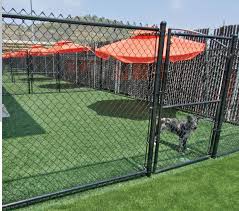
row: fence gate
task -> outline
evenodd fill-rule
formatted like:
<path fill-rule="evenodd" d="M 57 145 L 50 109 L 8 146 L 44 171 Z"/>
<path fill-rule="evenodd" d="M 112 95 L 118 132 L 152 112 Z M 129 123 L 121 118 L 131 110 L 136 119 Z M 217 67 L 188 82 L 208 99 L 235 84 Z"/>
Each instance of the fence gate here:
<path fill-rule="evenodd" d="M 180 30 L 166 29 L 166 23 L 162 22 L 160 28 L 130 26 L 119 23 L 94 23 L 76 18 L 48 17 L 43 13 L 39 16 L 31 16 L 24 11 L 19 12 L 13 11 L 3 14 L 3 165 L 3 207 L 13 207 L 69 193 L 92 188 L 111 183 L 166 170 L 207 158 L 216 155 L 218 150 L 222 153 L 239 145 L 235 143 L 232 147 L 224 148 L 233 135 L 238 132 L 238 73 L 238 59 L 234 62 L 235 55 L 236 37 L 213 36 Z M 232 132 L 220 136 L 221 129 Z M 106 52 L 111 49 L 111 58 Z M 113 52 L 119 52 L 115 57 Z"/>
<path fill-rule="evenodd" d="M 175 30 L 169 29 L 165 44 L 167 47 L 166 57 L 164 65 L 161 69 L 161 90 L 158 127 L 157 128 L 157 140 L 155 149 L 154 166 L 154 171 L 159 172 L 208 158 L 212 154 L 216 154 L 215 148 L 219 139 L 220 124 L 224 109 L 224 101 L 228 88 L 228 82 L 231 70 L 230 62 L 232 61 L 231 55 L 234 44 L 232 38 L 226 37 L 203 35 L 198 33 L 180 30 Z M 180 50 L 187 54 L 187 61 L 177 61 Z M 190 50 L 198 54 L 194 59 L 190 59 L 196 54 L 190 54 Z M 204 49 L 203 53 L 199 53 L 202 48 Z"/>
<path fill-rule="evenodd" d="M 114 75 L 116 60 L 112 58 L 104 61 L 97 58 L 93 52 L 98 43 L 110 43 L 131 37 L 136 30 L 158 34 L 159 28 L 139 27 L 126 25 L 83 22 L 77 19 L 63 19 L 45 16 L 43 12 L 41 16 L 30 16 L 26 14 L 19 14 L 12 11 L 3 15 L 3 52 L 11 55 L 3 58 L 3 104 L 4 108 L 3 129 L 3 201 L 4 207 L 14 206 L 78 190 L 83 190 L 114 182 L 145 175 L 147 171 L 148 151 L 148 137 L 151 113 L 151 103 L 153 84 L 152 76 L 154 71 L 149 71 L 144 80 L 146 86 L 145 95 L 150 96 L 148 101 L 130 95 L 131 91 L 126 89 L 125 93 L 120 92 L 122 88 L 114 90 L 114 81 L 118 76 Z M 156 64 L 151 64 L 149 69 L 154 70 Z M 46 48 L 52 50 L 50 54 L 46 52 Z M 127 72 L 123 72 L 124 76 L 128 80 Z M 137 44 L 145 47 L 145 43 Z M 153 144 L 151 146 L 151 158 Z"/>

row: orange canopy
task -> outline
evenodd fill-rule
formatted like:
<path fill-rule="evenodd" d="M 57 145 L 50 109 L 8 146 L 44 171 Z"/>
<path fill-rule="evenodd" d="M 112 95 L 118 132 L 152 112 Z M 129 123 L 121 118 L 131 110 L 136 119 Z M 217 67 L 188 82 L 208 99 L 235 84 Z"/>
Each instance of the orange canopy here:
<path fill-rule="evenodd" d="M 48 49 L 44 47 L 41 45 L 32 45 L 30 49 L 26 50 L 21 50 L 13 52 L 8 52 L 3 54 L 3 58 L 19 58 L 26 57 L 28 54 L 34 56 L 44 56 L 48 54 L 49 54 Z"/>
<path fill-rule="evenodd" d="M 33 45 L 28 51 L 29 55 L 36 56 L 45 56 L 50 54 L 47 48 L 46 48 L 41 45 Z"/>
<path fill-rule="evenodd" d="M 72 43 L 74 42 L 68 41 L 58 41 L 60 42 L 56 42 L 52 47 L 48 49 L 41 45 L 32 45 L 30 49 L 26 50 L 22 50 L 14 52 L 10 52 L 3 54 L 3 58 L 15 58 L 26 57 L 27 55 L 28 54 L 34 56 L 45 56 L 50 54 L 59 53 L 73 53 L 87 51 L 91 50 L 90 47 L 84 46 L 77 44 Z"/>
<path fill-rule="evenodd" d="M 62 41 L 56 42 L 52 47 L 48 49 L 48 52 L 51 53 L 74 53 L 78 52 L 89 51 L 90 49 L 90 47 L 84 46 L 77 44 L 76 44 L 71 41 L 64 40 Z"/>
<path fill-rule="evenodd" d="M 111 56 L 125 63 L 151 63 L 156 62 L 159 37 L 153 34 L 140 34 L 142 35 L 137 35 L 127 39 L 123 40 L 110 44 L 104 46 L 96 49 L 95 52 L 97 56 L 103 59 L 107 59 Z M 172 36 L 171 40 L 170 51 L 170 61 L 173 62 L 187 60 L 189 60 L 195 57 L 205 50 L 205 43 L 202 43 L 189 40 L 173 36 Z M 164 60 L 166 53 L 166 48 L 167 36 L 165 39 L 165 46 L 163 56 Z"/>
<path fill-rule="evenodd" d="M 7 52 L 2 54 L 2 59 L 6 59 L 11 57 L 10 52 Z"/>
<path fill-rule="evenodd" d="M 27 50 L 21 50 L 13 52 L 12 52 L 8 55 L 11 55 L 8 57 L 15 58 L 20 58 L 28 56 L 27 55 Z"/>

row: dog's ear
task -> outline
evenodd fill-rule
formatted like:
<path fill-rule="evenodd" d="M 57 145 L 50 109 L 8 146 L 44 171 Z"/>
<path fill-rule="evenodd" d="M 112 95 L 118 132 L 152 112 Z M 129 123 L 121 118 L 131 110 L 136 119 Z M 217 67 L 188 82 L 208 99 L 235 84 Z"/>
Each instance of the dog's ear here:
<path fill-rule="evenodd" d="M 190 122 L 198 122 L 199 120 L 200 119 L 196 116 L 188 115 L 187 117 L 187 121 Z"/>
<path fill-rule="evenodd" d="M 203 119 L 203 118 L 199 116 L 195 116 L 195 118 L 197 122 L 201 119 Z"/>

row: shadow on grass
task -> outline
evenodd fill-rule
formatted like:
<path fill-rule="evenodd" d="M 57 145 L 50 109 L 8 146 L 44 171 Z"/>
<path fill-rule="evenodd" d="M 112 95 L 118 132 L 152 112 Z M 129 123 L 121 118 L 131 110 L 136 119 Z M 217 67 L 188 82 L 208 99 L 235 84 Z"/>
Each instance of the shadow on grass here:
<path fill-rule="evenodd" d="M 124 99 L 120 99 L 116 100 L 107 100 L 97 101 L 97 102 L 90 105 L 87 107 L 95 111 L 98 115 L 105 116 L 123 118 L 135 120 L 148 120 L 150 115 L 149 103 L 145 101 L 136 100 Z M 176 117 L 176 112 L 178 112 L 174 109 L 164 109 L 162 113 L 163 117 L 174 118 Z"/>
<path fill-rule="evenodd" d="M 70 89 L 79 88 L 82 86 L 76 85 L 78 84 L 66 83 L 60 83 L 60 88 L 63 89 Z M 50 84 L 46 84 L 38 85 L 39 88 L 52 89 L 57 89 L 59 88 L 57 83 L 48 83 Z"/>
<path fill-rule="evenodd" d="M 160 142 L 160 144 L 162 144 L 166 146 L 167 146 L 173 150 L 178 151 L 179 147 L 179 145 L 165 141 L 161 139 Z"/>
<path fill-rule="evenodd" d="M 2 181 L 6 183 L 13 182 L 26 179 L 42 177 L 42 176 L 46 176 L 55 175 L 61 173 L 65 173 L 70 172 L 76 170 L 85 169 L 89 168 L 89 169 L 97 167 L 97 168 L 102 169 L 102 166 L 107 165 L 111 165 L 118 162 L 123 163 L 129 165 L 133 167 L 132 169 L 136 169 L 138 170 L 143 170 L 143 168 L 142 162 L 144 159 L 144 155 L 137 156 L 129 157 L 125 157 L 117 159 L 114 159 L 106 161 L 92 163 L 90 164 L 77 166 L 68 168 L 61 170 L 57 170 L 51 171 L 44 173 L 35 174 L 23 177 L 21 177 L 13 179 L 7 179 Z M 141 169 L 139 167 L 140 164 L 141 166 L 142 164 Z M 142 158 L 140 159 L 136 160 L 137 158 Z"/>
<path fill-rule="evenodd" d="M 9 71 L 10 74 L 17 75 L 27 75 L 27 71 L 12 71 L 14 72 Z"/>
<path fill-rule="evenodd" d="M 9 95 L 4 95 L 3 98 L 3 103 L 7 109 L 11 117 L 3 118 L 3 139 L 21 137 L 31 135 L 36 135 L 45 133 L 45 130 L 27 113 L 10 93 L 7 94 Z M 4 94 L 8 92 L 3 88 Z"/>
<path fill-rule="evenodd" d="M 56 79 L 55 78 L 47 77 L 35 77 L 37 78 L 33 78 L 33 82 L 36 81 L 40 81 L 38 82 L 45 81 L 51 81 L 51 80 L 55 82 Z M 29 80 L 28 79 L 27 77 L 25 78 L 19 79 L 24 82 Z"/>

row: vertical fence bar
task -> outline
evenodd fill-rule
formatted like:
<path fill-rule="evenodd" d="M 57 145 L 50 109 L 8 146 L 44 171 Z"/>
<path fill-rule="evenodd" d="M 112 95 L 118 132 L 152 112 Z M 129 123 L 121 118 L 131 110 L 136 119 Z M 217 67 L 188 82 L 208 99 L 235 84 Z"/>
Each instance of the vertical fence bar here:
<path fill-rule="evenodd" d="M 163 54 L 165 37 L 166 29 L 166 22 L 161 22 L 160 25 L 160 32 L 159 30 L 160 35 L 159 39 L 157 55 L 156 69 L 154 81 L 154 85 L 153 98 L 151 116 L 151 121 L 149 137 L 148 157 L 147 162 L 147 176 L 150 176 L 152 172 L 152 171 L 153 151 L 155 138 L 156 128 L 156 121 L 158 111 L 160 90 L 160 74 L 163 61 Z"/>
<path fill-rule="evenodd" d="M 159 147 L 160 135 L 161 129 L 160 131 L 161 125 L 161 120 L 163 105 L 163 103 L 165 91 L 167 79 L 167 75 L 169 63 L 170 50 L 171 38 L 171 29 L 168 29 L 167 41 L 166 50 L 166 54 L 164 66 L 161 68 L 162 72 L 160 72 L 160 76 L 163 78 L 160 78 L 162 83 L 160 89 L 161 87 L 160 94 L 159 104 L 158 115 L 158 119 L 156 127 L 156 135 L 155 133 L 156 140 L 155 153 L 153 167 L 153 172 L 155 172 L 157 167 L 158 159 Z"/>
<path fill-rule="evenodd" d="M 222 87 L 220 95 L 220 101 L 217 107 L 216 116 L 214 124 L 213 132 L 210 145 L 209 153 L 211 157 L 215 158 L 217 154 L 220 136 L 223 121 L 224 121 L 226 105 L 227 95 L 229 87 L 231 73 L 232 71 L 234 58 L 235 56 L 235 48 L 237 40 L 237 35 L 233 35 L 231 40 L 231 44 L 229 49 L 229 53 L 226 65 L 224 72 L 223 77 Z"/>

